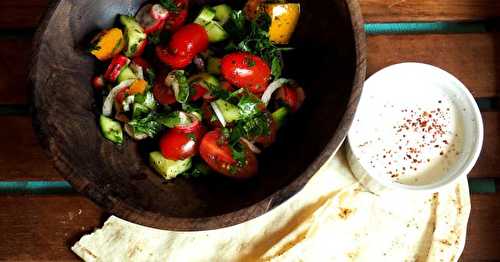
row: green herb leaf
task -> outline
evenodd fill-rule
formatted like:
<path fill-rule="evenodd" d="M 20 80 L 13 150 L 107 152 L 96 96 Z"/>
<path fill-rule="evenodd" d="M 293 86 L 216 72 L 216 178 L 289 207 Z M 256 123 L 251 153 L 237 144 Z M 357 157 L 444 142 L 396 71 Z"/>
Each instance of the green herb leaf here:
<path fill-rule="evenodd" d="M 165 116 L 161 116 L 156 119 L 157 122 L 167 127 L 172 128 L 178 125 L 182 125 L 189 124 L 190 120 L 186 117 L 184 112 L 179 111 L 175 111 Z M 184 113 L 184 116 L 180 115 Z"/>
<path fill-rule="evenodd" d="M 135 119 L 129 122 L 128 124 L 132 126 L 134 130 L 135 133 L 143 133 L 147 135 L 152 138 L 156 136 L 160 131 L 164 129 L 164 126 L 157 121 L 157 120 L 160 116 L 159 114 L 155 112 L 151 112 L 145 117 L 141 119 Z"/>
<path fill-rule="evenodd" d="M 237 166 L 238 166 L 242 167 L 246 165 L 246 155 L 244 150 L 241 144 L 239 143 L 238 143 L 233 146 L 231 146 L 232 155 L 233 159 L 237 162 Z"/>
<path fill-rule="evenodd" d="M 189 97 L 190 86 L 189 85 L 187 79 L 183 70 L 178 70 L 174 71 L 174 74 L 179 86 L 179 91 L 176 95 L 176 98 L 177 102 L 182 103 L 180 104 L 186 103 Z"/>
<path fill-rule="evenodd" d="M 212 170 L 200 159 L 193 159 L 194 164 L 193 165 L 191 169 L 183 173 L 182 175 L 186 177 L 202 177 L 210 175 L 212 172 Z"/>
<path fill-rule="evenodd" d="M 282 65 L 281 60 L 279 57 L 275 56 L 272 58 L 271 65 L 271 73 L 274 77 L 275 80 L 281 76 L 282 69 Z"/>
<path fill-rule="evenodd" d="M 168 10 L 170 11 L 177 12 L 179 11 L 179 9 L 175 1 L 171 0 L 159 0 L 160 4 Z"/>
<path fill-rule="evenodd" d="M 240 100 L 238 104 L 238 106 L 240 110 L 240 114 L 245 118 L 249 118 L 262 112 L 258 109 L 258 104 L 262 104 L 261 100 L 254 96 L 250 95 L 244 95 Z"/>

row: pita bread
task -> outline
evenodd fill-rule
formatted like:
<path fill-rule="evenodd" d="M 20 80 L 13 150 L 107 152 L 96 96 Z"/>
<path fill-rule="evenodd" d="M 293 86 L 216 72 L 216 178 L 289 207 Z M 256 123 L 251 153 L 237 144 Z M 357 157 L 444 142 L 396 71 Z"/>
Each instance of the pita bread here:
<path fill-rule="evenodd" d="M 414 194 L 391 192 L 375 195 L 364 190 L 353 177 L 346 162 L 344 150 L 340 150 L 332 159 L 328 161 L 301 191 L 285 203 L 264 215 L 242 224 L 217 230 L 196 232 L 176 232 L 153 229 L 131 223 L 113 216 L 109 218 L 101 229 L 83 237 L 72 247 L 73 251 L 85 261 L 457 261 L 463 249 L 470 208 L 467 180 L 464 178 L 438 193 Z"/>

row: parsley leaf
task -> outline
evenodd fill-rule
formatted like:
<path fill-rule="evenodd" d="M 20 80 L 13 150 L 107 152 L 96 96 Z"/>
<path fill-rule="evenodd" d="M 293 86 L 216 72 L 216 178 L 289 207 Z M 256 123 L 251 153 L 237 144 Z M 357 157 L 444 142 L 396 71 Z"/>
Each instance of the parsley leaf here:
<path fill-rule="evenodd" d="M 262 104 L 261 99 L 260 101 L 257 97 L 250 95 L 246 95 L 242 97 L 238 103 L 238 106 L 240 110 L 240 114 L 245 118 L 248 118 L 258 114 L 261 113 L 261 112 L 258 107 L 259 104 Z"/>
<path fill-rule="evenodd" d="M 141 119 L 135 119 L 129 122 L 128 124 L 133 127 L 135 133 L 143 133 L 147 135 L 152 138 L 156 136 L 158 133 L 164 129 L 163 125 L 157 121 L 160 116 L 161 115 L 155 112 L 151 112 L 145 117 Z"/>
<path fill-rule="evenodd" d="M 174 0 L 159 0 L 160 4 L 168 10 L 168 11 L 177 12 L 179 11 L 179 8 Z"/>
<path fill-rule="evenodd" d="M 189 95 L 190 87 L 188 83 L 187 78 L 184 71 L 182 70 L 178 70 L 174 71 L 175 78 L 178 83 L 178 86 L 179 90 L 175 97 L 176 97 L 177 102 L 181 103 L 182 104 L 187 102 Z"/>

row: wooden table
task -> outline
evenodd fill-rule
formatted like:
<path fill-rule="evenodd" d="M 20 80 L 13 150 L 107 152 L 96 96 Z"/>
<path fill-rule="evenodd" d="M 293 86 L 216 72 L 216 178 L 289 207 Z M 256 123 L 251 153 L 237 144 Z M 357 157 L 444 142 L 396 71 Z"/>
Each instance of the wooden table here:
<path fill-rule="evenodd" d="M 359 0 L 367 23 L 368 39 L 368 76 L 389 64 L 407 61 L 430 63 L 449 71 L 463 81 L 477 99 L 483 115 L 485 127 L 485 139 L 482 155 L 470 175 L 472 210 L 469 223 L 466 247 L 462 257 L 463 261 L 483 261 L 500 260 L 500 193 L 495 192 L 500 180 L 500 36 L 496 19 L 500 14 L 500 0 Z M 30 57 L 31 40 L 38 22 L 49 4 L 49 0 L 1 0 L 0 5 L 0 119 L 2 126 L 0 134 L 0 260 L 78 260 L 69 248 L 77 239 L 102 224 L 109 215 L 85 198 L 72 191 L 49 163 L 37 141 L 31 125 L 29 110 L 29 91 L 26 79 Z"/>

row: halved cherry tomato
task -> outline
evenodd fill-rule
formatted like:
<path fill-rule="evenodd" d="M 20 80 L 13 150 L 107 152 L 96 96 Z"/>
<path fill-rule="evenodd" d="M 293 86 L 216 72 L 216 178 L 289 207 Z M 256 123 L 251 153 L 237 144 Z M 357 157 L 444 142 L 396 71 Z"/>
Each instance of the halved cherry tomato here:
<path fill-rule="evenodd" d="M 170 105 L 176 103 L 175 95 L 172 89 L 164 84 L 164 78 L 166 77 L 161 77 L 161 75 L 159 75 L 156 79 L 153 88 L 153 94 L 155 98 L 160 104 L 165 105 Z"/>
<path fill-rule="evenodd" d="M 204 27 L 200 25 L 195 23 L 191 23 L 186 25 L 182 27 L 172 35 L 171 39 L 169 43 L 169 52 L 174 55 L 179 56 L 191 56 L 192 58 L 199 53 L 207 49 L 208 45 L 208 35 Z"/>
<path fill-rule="evenodd" d="M 231 53 L 223 57 L 221 61 L 221 75 L 232 84 L 238 87 L 247 89 L 251 92 L 256 94 L 264 92 L 268 84 L 271 75 L 271 71 L 267 63 L 262 58 L 247 52 L 239 52 L 235 53 Z"/>
<path fill-rule="evenodd" d="M 197 148 L 195 139 L 192 134 L 183 132 L 178 130 L 174 128 L 169 130 L 161 137 L 160 142 L 160 150 L 163 156 L 168 159 L 175 160 L 180 160 L 188 158 L 193 156 L 197 153 Z"/>
<path fill-rule="evenodd" d="M 121 71 L 130 61 L 126 56 L 120 55 L 118 55 L 113 58 L 104 75 L 104 78 L 109 81 L 114 82 L 118 77 Z"/>
<path fill-rule="evenodd" d="M 137 12 L 137 13 L 135 17 L 138 22 L 144 30 L 145 33 L 148 34 L 161 30 L 164 26 L 166 19 L 155 19 L 151 14 L 153 5 L 152 4 L 148 4 L 144 6 Z"/>
<path fill-rule="evenodd" d="M 143 39 L 145 40 L 142 40 L 137 48 L 135 53 L 131 56 L 133 57 L 137 57 L 141 56 L 144 52 L 148 42 L 147 38 Z"/>
<path fill-rule="evenodd" d="M 92 86 L 97 90 L 102 90 L 102 89 L 105 85 L 105 81 L 103 75 L 96 75 L 92 80 Z"/>
<path fill-rule="evenodd" d="M 300 87 L 291 87 L 287 85 L 280 87 L 280 89 L 277 91 L 276 98 L 279 102 L 280 101 L 289 107 L 292 112 L 296 112 L 300 107 L 305 99 L 305 95 L 303 89 Z"/>
<path fill-rule="evenodd" d="M 176 4 L 178 10 L 174 12 L 170 12 L 165 25 L 165 29 L 169 31 L 175 31 L 184 24 L 188 15 L 188 0 L 173 0 Z"/>
<path fill-rule="evenodd" d="M 159 60 L 168 65 L 173 69 L 180 69 L 184 68 L 190 64 L 193 58 L 193 57 L 189 56 L 185 56 L 187 57 L 173 55 L 169 53 L 168 49 L 160 46 L 157 46 L 155 50 L 156 50 L 156 54 L 159 59 Z"/>
<path fill-rule="evenodd" d="M 196 83 L 192 84 L 192 85 L 194 92 L 195 93 L 191 95 L 191 101 L 195 101 L 205 96 L 208 92 L 208 90 L 200 84 Z"/>
<path fill-rule="evenodd" d="M 253 176 L 257 173 L 257 160 L 255 154 L 249 150 L 247 146 L 243 144 L 245 156 L 245 165 L 240 167 L 232 156 L 232 150 L 224 139 L 219 128 L 205 134 L 200 145 L 200 154 L 203 160 L 214 170 L 226 176 L 234 178 L 247 178 Z"/>
<path fill-rule="evenodd" d="M 128 94 L 130 88 L 126 87 L 124 88 L 123 88 L 117 93 L 115 97 L 115 101 L 120 105 L 122 104 Z"/>

